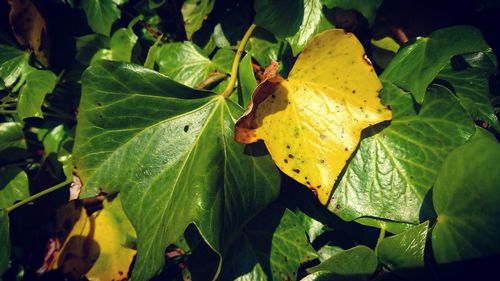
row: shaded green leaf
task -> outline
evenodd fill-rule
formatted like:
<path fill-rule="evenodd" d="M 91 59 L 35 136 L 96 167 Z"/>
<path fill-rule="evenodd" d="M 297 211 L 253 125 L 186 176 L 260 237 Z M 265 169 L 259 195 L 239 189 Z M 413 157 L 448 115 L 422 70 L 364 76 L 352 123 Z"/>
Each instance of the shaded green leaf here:
<path fill-rule="evenodd" d="M 205 19 L 212 10 L 215 4 L 215 0 L 185 0 L 182 6 L 181 12 L 184 20 L 184 24 L 186 32 L 188 39 L 191 39 L 193 33 L 200 29 Z"/>
<path fill-rule="evenodd" d="M 245 47 L 246 51 L 252 55 L 259 64 L 263 68 L 267 67 L 272 61 L 278 61 L 281 50 L 283 44 L 282 41 L 278 41 L 272 34 L 264 30 L 256 28 L 254 32 L 254 36 L 251 37 Z"/>
<path fill-rule="evenodd" d="M 0 167 L 0 209 L 5 209 L 9 207 L 17 201 L 24 199 L 29 196 L 29 191 L 28 178 L 25 172 L 21 168 L 9 166 Z"/>
<path fill-rule="evenodd" d="M 231 73 L 232 64 L 235 56 L 236 54 L 233 50 L 224 48 L 222 48 L 217 51 L 212 60 L 213 66 L 214 69 L 221 72 L 229 74 Z"/>
<path fill-rule="evenodd" d="M 423 223 L 399 234 L 386 238 L 381 241 L 377 248 L 377 254 L 381 262 L 385 264 L 390 270 L 424 268 L 424 253 L 427 235 L 429 228 L 429 222 L 427 221 Z"/>
<path fill-rule="evenodd" d="M 250 156 L 244 153 L 252 154 L 252 148 L 237 144 L 233 139 L 233 128 L 235 120 L 243 113 L 243 109 L 234 103 L 210 92 L 193 90 L 177 83 L 158 73 L 141 67 L 117 62 L 101 61 L 87 69 L 82 78 L 83 91 L 80 104 L 74 154 L 75 172 L 85 185 L 82 191 L 84 197 L 98 194 L 101 190 L 108 193 L 120 191 L 123 206 L 137 232 L 137 257 L 132 277 L 141 280 L 147 279 L 158 273 L 164 262 L 165 247 L 179 240 L 188 225 L 193 222 L 210 247 L 220 254 L 239 234 L 239 230 L 254 216 L 276 198 L 279 190 L 279 174 L 269 156 Z"/>
<path fill-rule="evenodd" d="M 109 36 L 110 34 L 112 24 L 120 17 L 120 11 L 117 6 L 117 2 L 119 3 L 123 1 L 107 0 L 82 0 L 80 3 L 80 8 L 85 12 L 87 19 L 88 24 L 94 32 Z"/>
<path fill-rule="evenodd" d="M 423 102 L 427 87 L 438 74 L 449 62 L 451 57 L 461 54 L 472 52 L 482 52 L 490 49 L 484 40 L 479 30 L 470 26 L 454 26 L 435 31 L 426 38 L 418 38 L 412 43 L 402 47 L 381 76 L 381 78 L 390 81 L 405 90 L 410 91 L 419 104 Z"/>
<path fill-rule="evenodd" d="M 251 54 L 246 54 L 239 64 L 238 77 L 238 93 L 239 103 L 242 107 L 246 107 L 250 102 L 251 96 L 254 90 L 257 86 L 257 82 L 254 75 L 251 58 Z"/>
<path fill-rule="evenodd" d="M 500 245 L 497 240 L 500 235 L 500 223 L 498 219 L 500 215 L 500 194 L 498 190 L 500 179 L 500 167 L 498 160 L 500 156 L 500 144 L 488 133 L 478 127 L 478 132 L 471 141 L 458 148 L 448 156 L 439 173 L 433 191 L 433 202 L 438 217 L 432 233 L 432 247 L 435 259 L 439 263 L 447 263 L 481 257 L 500 253 Z"/>
<path fill-rule="evenodd" d="M 0 152 L 3 152 L 5 150 L 15 148 L 26 149 L 26 142 L 23 131 L 22 132 L 23 126 L 20 122 L 6 122 L 4 123 L 0 123 Z"/>
<path fill-rule="evenodd" d="M 9 46 L 0 44 L 0 79 L 3 80 L 4 86 L 9 87 L 13 86 L 18 80 L 26 71 L 29 67 L 28 61 L 29 59 L 29 53 L 20 50 L 14 47 Z"/>
<path fill-rule="evenodd" d="M 162 38 L 162 36 L 161 36 L 157 38 L 157 39 L 151 47 L 149 48 L 146 59 L 144 63 L 144 67 L 151 69 L 154 69 L 154 67 L 156 56 L 158 49 L 159 44 Z"/>
<path fill-rule="evenodd" d="M 375 227 L 379 228 L 383 228 L 389 232 L 397 234 L 414 227 L 414 224 L 400 222 L 380 219 L 376 218 L 368 217 L 362 217 L 355 219 L 356 222 L 363 225 Z"/>
<path fill-rule="evenodd" d="M 297 32 L 286 38 L 290 45 L 294 56 L 296 56 L 310 41 L 313 37 L 322 31 L 323 31 L 334 26 L 328 21 L 322 12 L 322 6 L 321 0 L 303 0 L 304 10 L 304 14 L 299 28 Z"/>
<path fill-rule="evenodd" d="M 138 38 L 134 33 L 132 29 L 126 28 L 120 28 L 115 32 L 111 38 L 110 43 L 110 49 L 102 49 L 98 50 L 92 58 L 91 63 L 102 59 L 109 60 L 129 62 L 131 61 L 132 53 L 134 47 L 136 43 Z"/>
<path fill-rule="evenodd" d="M 357 246 L 350 249 L 342 251 L 334 255 L 320 264 L 308 269 L 308 272 L 313 274 L 317 272 L 316 276 L 311 276 L 302 280 L 365 280 L 369 276 L 377 269 L 378 263 L 377 258 L 374 251 L 365 246 Z"/>
<path fill-rule="evenodd" d="M 299 29 L 304 17 L 304 0 L 256 0 L 254 3 L 254 8 L 256 13 L 255 20 L 256 25 L 262 27 L 271 32 L 278 37 L 283 38 L 294 35 Z"/>
<path fill-rule="evenodd" d="M 58 78 L 51 71 L 43 70 L 32 70 L 27 75 L 26 80 L 26 84 L 22 86 L 19 96 L 19 99 L 16 110 L 20 118 L 37 117 L 43 118 L 43 113 L 41 109 L 43 103 L 46 95 L 54 90 Z"/>
<path fill-rule="evenodd" d="M 362 0 L 322 0 L 323 3 L 330 9 L 334 8 L 351 9 L 355 10 L 361 13 L 367 20 L 370 25 L 372 24 L 375 18 L 377 11 L 383 0 L 372 0 L 368 1 Z"/>
<path fill-rule="evenodd" d="M 10 237 L 9 222 L 8 213 L 4 210 L 0 209 L 0 242 L 2 246 L 0 249 L 0 276 L 9 268 L 10 264 L 10 251 L 11 247 L 10 242 Z"/>
<path fill-rule="evenodd" d="M 500 125 L 490 100 L 489 78 L 496 72 L 496 67 L 486 53 L 475 53 L 471 58 L 473 61 L 474 67 L 464 62 L 467 66 L 463 69 L 454 69 L 450 63 L 438 74 L 437 78 L 445 81 L 449 83 L 462 104 L 471 115 L 474 120 L 481 120 L 485 121 L 500 132 Z"/>
<path fill-rule="evenodd" d="M 316 253 L 308 241 L 303 228 L 295 214 L 289 210 L 275 206 L 267 209 L 250 223 L 246 228 L 243 237 L 238 239 L 228 255 L 226 259 L 227 263 L 223 267 L 222 280 L 248 280 L 260 276 L 265 273 L 264 278 L 252 279 L 253 280 L 295 280 L 300 264 L 318 257 Z"/>
<path fill-rule="evenodd" d="M 100 34 L 90 34 L 76 38 L 76 50 L 77 48 L 76 56 L 76 60 L 86 65 L 90 64 L 92 57 L 101 49 L 109 48 L 110 41 L 109 37 L 104 36 Z"/>
<path fill-rule="evenodd" d="M 444 87 L 434 86 L 430 88 L 417 115 L 410 95 L 386 83 L 382 95 L 385 102 L 389 104 L 393 110 L 393 119 L 390 126 L 377 133 L 376 127 L 364 133 L 370 135 L 362 140 L 356 153 L 350 161 L 344 174 L 338 185 L 328 206 L 330 210 L 346 220 L 351 220 L 364 216 L 409 223 L 417 223 L 430 212 L 431 207 L 424 203 L 425 196 L 431 187 L 444 160 L 450 152 L 468 140 L 475 130 L 473 122 L 453 94 Z"/>

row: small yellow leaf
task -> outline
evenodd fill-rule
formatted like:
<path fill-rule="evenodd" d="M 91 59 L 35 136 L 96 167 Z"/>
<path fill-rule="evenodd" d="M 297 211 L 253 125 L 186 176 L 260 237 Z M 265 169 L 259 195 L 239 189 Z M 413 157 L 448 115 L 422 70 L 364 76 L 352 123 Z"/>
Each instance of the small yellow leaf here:
<path fill-rule="evenodd" d="M 264 141 L 274 161 L 283 172 L 309 188 L 316 194 L 321 203 L 326 204 L 330 196 L 334 183 L 359 143 L 361 131 L 369 126 L 392 118 L 392 112 L 382 104 L 378 95 L 382 85 L 374 71 L 371 62 L 367 59 L 362 46 L 354 35 L 339 29 L 330 29 L 316 36 L 303 51 L 298 58 L 287 80 L 278 75 L 276 62 L 266 69 L 263 80 L 252 95 L 252 102 L 245 113 L 236 123 L 235 134 L 236 141 L 246 144 L 260 140 Z"/>
<path fill-rule="evenodd" d="M 119 198 L 115 198 L 111 201 L 105 200 L 103 204 L 103 209 L 88 215 L 92 207 L 83 207 L 80 201 L 74 201 L 62 208 L 58 213 L 58 233 L 66 238 L 60 250 L 56 252 L 50 268 L 55 269 L 61 268 L 63 272 L 78 280 L 83 276 L 90 280 L 127 280 L 128 272 L 136 250 L 128 247 L 129 239 L 135 239 L 135 232 L 131 224 L 125 216 Z M 68 235 L 63 235 L 69 231 L 68 226 L 73 225 Z"/>

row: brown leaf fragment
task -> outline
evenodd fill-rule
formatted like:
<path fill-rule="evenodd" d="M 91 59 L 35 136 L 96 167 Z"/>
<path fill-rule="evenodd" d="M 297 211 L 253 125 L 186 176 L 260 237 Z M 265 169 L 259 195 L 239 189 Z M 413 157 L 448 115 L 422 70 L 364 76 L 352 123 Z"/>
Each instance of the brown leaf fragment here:
<path fill-rule="evenodd" d="M 49 49 L 50 45 L 46 22 L 37 6 L 30 0 L 6 0 L 11 7 L 9 15 L 9 19 L 12 30 L 16 39 L 20 45 L 28 47 L 32 50 L 39 61 L 46 66 L 49 64 Z"/>

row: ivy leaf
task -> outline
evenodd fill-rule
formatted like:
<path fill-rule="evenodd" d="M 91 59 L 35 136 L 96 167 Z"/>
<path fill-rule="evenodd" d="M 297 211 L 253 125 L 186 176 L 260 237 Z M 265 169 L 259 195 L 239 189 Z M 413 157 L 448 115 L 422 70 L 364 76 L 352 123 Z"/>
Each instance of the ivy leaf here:
<path fill-rule="evenodd" d="M 470 118 L 453 94 L 445 88 L 440 86 L 432 86 L 426 95 L 420 111 L 416 113 L 411 95 L 386 82 L 382 95 L 385 101 L 390 105 L 394 115 L 391 125 L 380 132 L 366 132 L 370 136 L 362 140 L 357 152 L 351 160 L 329 204 L 328 208 L 345 220 L 351 220 L 365 216 L 407 223 L 418 223 L 420 216 L 425 214 L 430 207 L 423 204 L 425 196 L 434 183 L 441 165 L 450 152 L 468 140 L 474 133 L 474 125 Z"/>
<path fill-rule="evenodd" d="M 453 151 L 445 161 L 436 180 L 433 191 L 433 201 L 437 216 L 437 222 L 432 232 L 432 247 L 435 259 L 439 263 L 447 263 L 481 257 L 500 253 L 500 247 L 498 240 L 500 233 L 500 223 L 498 219 L 500 215 L 498 184 L 500 180 L 500 167 L 497 162 L 500 157 L 500 145 L 492 135 L 478 127 L 478 131 L 471 141 Z"/>
<path fill-rule="evenodd" d="M 86 71 L 82 79 L 83 92 L 80 104 L 74 151 L 75 172 L 85 185 L 81 192 L 83 197 L 98 194 L 101 190 L 108 193 L 120 191 L 123 208 L 137 231 L 137 257 L 132 277 L 141 280 L 149 279 L 163 267 L 165 248 L 179 240 L 188 225 L 194 223 L 205 240 L 219 255 L 223 254 L 232 240 L 239 235 L 239 230 L 254 216 L 276 198 L 279 190 L 279 175 L 269 157 L 248 156 L 245 151 L 252 154 L 252 148 L 237 144 L 233 139 L 233 128 L 236 116 L 242 115 L 243 109 L 231 101 L 205 91 L 197 91 L 181 85 L 154 71 L 128 64 L 105 61 L 100 61 Z"/>
<path fill-rule="evenodd" d="M 275 163 L 283 172 L 314 191 L 321 203 L 327 204 L 333 185 L 359 141 L 361 130 L 369 126 L 391 118 L 391 112 L 382 105 L 378 95 L 381 85 L 371 65 L 363 59 L 364 51 L 362 46 L 353 34 L 333 28 L 318 35 L 299 56 L 287 80 L 277 76 L 277 63 L 266 69 L 265 78 L 254 92 L 251 105 L 236 124 L 236 140 L 241 143 L 251 143 L 263 139 Z"/>
<path fill-rule="evenodd" d="M 110 35 L 111 27 L 113 23 L 120 17 L 120 11 L 117 6 L 117 3 L 121 3 L 123 1 L 109 0 L 82 0 L 80 3 L 80 8 L 85 12 L 87 19 L 88 24 L 94 32 L 108 36 Z"/>
<path fill-rule="evenodd" d="M 473 66 L 468 64 L 464 69 L 454 69 L 450 63 L 438 74 L 437 78 L 448 82 L 452 89 L 460 100 L 462 104 L 471 115 L 474 120 L 481 120 L 485 121 L 500 132 L 500 125 L 490 100 L 489 79 L 496 71 L 496 67 L 486 53 L 477 53 L 472 55 L 471 59 L 473 59 L 477 65 Z M 478 65 L 477 60 L 481 62 Z"/>
<path fill-rule="evenodd" d="M 134 47 L 137 41 L 138 37 L 134 33 L 132 29 L 126 28 L 120 28 L 115 32 L 111 38 L 110 43 L 110 49 L 101 49 L 96 52 L 92 58 L 91 64 L 98 60 L 104 59 L 109 60 L 129 62 L 131 61 L 132 53 Z"/>
<path fill-rule="evenodd" d="M 47 94 L 53 91 L 57 82 L 57 77 L 51 71 L 45 70 L 31 70 L 26 77 L 26 84 L 22 86 L 19 96 L 19 99 L 16 110 L 20 118 L 24 119 L 30 117 L 38 117 L 43 118 L 43 113 L 41 108 Z"/>
<path fill-rule="evenodd" d="M 216 70 L 227 74 L 231 73 L 232 64 L 235 56 L 236 54 L 233 50 L 225 48 L 222 48 L 217 51 L 212 60 L 213 65 L 212 67 Z"/>
<path fill-rule="evenodd" d="M 368 1 L 360 0 L 321 0 L 329 9 L 336 8 L 349 9 L 353 9 L 361 13 L 367 20 L 370 25 L 372 24 L 375 19 L 377 11 L 383 0 L 372 0 Z"/>
<path fill-rule="evenodd" d="M 215 0 L 185 0 L 182 6 L 181 12 L 184 20 L 184 24 L 188 40 L 192 38 L 193 33 L 200 29 L 202 26 L 203 22 L 212 10 L 215 4 Z"/>
<path fill-rule="evenodd" d="M 5 122 L 0 124 L 0 152 L 4 153 L 4 151 L 8 150 L 19 149 L 23 150 L 26 149 L 26 142 L 23 131 L 22 132 L 23 126 L 20 122 Z"/>
<path fill-rule="evenodd" d="M 278 61 L 281 54 L 281 50 L 283 46 L 284 42 L 282 40 L 278 40 L 270 33 L 265 30 L 261 29 L 257 27 L 254 32 L 254 36 L 251 37 L 244 49 L 258 62 L 260 66 L 265 67 L 271 64 L 272 61 Z"/>
<path fill-rule="evenodd" d="M 377 269 L 378 263 L 377 258 L 374 251 L 365 246 L 357 246 L 350 249 L 339 252 L 320 264 L 307 270 L 311 275 L 303 279 L 303 281 L 316 280 L 364 280 L 373 273 Z"/>
<path fill-rule="evenodd" d="M 244 234 L 231 248 L 231 250 L 227 257 L 227 263 L 223 265 L 221 280 L 244 280 L 250 278 L 253 280 L 295 280 L 297 271 L 301 264 L 316 258 L 317 254 L 307 240 L 307 238 L 298 218 L 290 210 L 273 206 L 267 209 L 250 223 L 245 229 Z"/>
<path fill-rule="evenodd" d="M 402 47 L 394 58 L 384 71 L 381 78 L 391 82 L 403 89 L 412 93 L 418 103 L 423 103 L 425 92 L 430 83 L 435 79 L 438 74 L 449 62 L 452 57 L 456 55 L 472 52 L 483 52 L 491 50 L 484 40 L 479 30 L 470 26 L 454 26 L 435 31 L 426 38 L 418 38 L 411 44 Z"/>
<path fill-rule="evenodd" d="M 380 261 L 386 265 L 391 271 L 398 270 L 407 270 L 419 268 L 424 268 L 424 253 L 428 231 L 429 231 L 429 222 L 427 221 L 423 223 L 399 234 L 386 238 L 381 241 L 377 248 L 377 255 Z"/>
<path fill-rule="evenodd" d="M 83 275 L 90 280 L 120 280 L 127 277 L 128 272 L 136 251 L 127 246 L 135 236 L 135 232 L 131 224 L 126 217 L 118 195 L 112 200 L 104 200 L 103 209 L 88 215 L 90 211 L 82 206 L 81 202 L 72 202 L 58 210 L 57 233 L 63 233 L 67 231 L 67 222 L 72 222 L 76 219 L 65 240 L 61 242 L 62 246 L 54 256 L 50 269 L 60 269 L 78 280 Z"/>
<path fill-rule="evenodd" d="M 256 13 L 255 20 L 256 25 L 264 28 L 271 32 L 278 37 L 283 38 L 294 35 L 300 28 L 304 15 L 304 0 L 256 0 L 254 3 L 254 8 Z M 285 8 L 287 12 L 283 12 Z"/>
<path fill-rule="evenodd" d="M 89 65 L 93 56 L 101 49 L 108 48 L 110 43 L 110 38 L 99 34 L 90 34 L 76 38 L 76 60 L 82 63 L 82 64 Z"/>
<path fill-rule="evenodd" d="M 20 50 L 14 47 L 9 46 L 0 44 L 0 78 L 3 82 L 6 87 L 10 87 L 13 86 L 29 67 L 28 61 L 29 59 L 29 53 Z"/>
<path fill-rule="evenodd" d="M 239 64 L 238 77 L 238 86 L 239 104 L 244 107 L 248 105 L 251 99 L 251 95 L 257 86 L 257 82 L 254 75 L 251 59 L 251 54 L 246 54 Z"/>
<path fill-rule="evenodd" d="M 16 201 L 21 200 L 29 196 L 29 189 L 28 178 L 25 172 L 21 169 L 17 167 L 8 166 L 0 167 L 0 209 L 5 209 L 13 205 Z"/>
<path fill-rule="evenodd" d="M 0 248 L 0 277 L 10 266 L 10 262 L 11 248 L 10 239 L 9 220 L 8 213 L 4 210 L 0 209 L 0 243 L 3 245 Z"/>
<path fill-rule="evenodd" d="M 314 36 L 323 31 L 330 28 L 333 28 L 333 24 L 329 23 L 325 16 L 323 15 L 322 10 L 323 4 L 322 6 L 321 0 L 304 0 L 304 13 L 301 24 L 297 32 L 290 36 L 286 37 L 286 39 L 289 43 L 292 49 L 293 55 L 295 56 L 312 40 Z"/>

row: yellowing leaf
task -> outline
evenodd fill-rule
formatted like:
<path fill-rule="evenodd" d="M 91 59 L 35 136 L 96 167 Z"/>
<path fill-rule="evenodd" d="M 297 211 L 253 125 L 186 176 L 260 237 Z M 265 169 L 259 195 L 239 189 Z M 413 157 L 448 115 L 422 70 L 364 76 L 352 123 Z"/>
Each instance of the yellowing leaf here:
<path fill-rule="evenodd" d="M 235 138 L 238 142 L 248 144 L 260 140 L 264 141 L 274 161 L 282 171 L 315 192 L 321 203 L 326 204 L 336 180 L 360 140 L 361 131 L 369 126 L 392 118 L 391 111 L 382 104 L 378 94 L 382 86 L 370 62 L 366 57 L 362 46 L 354 35 L 339 29 L 330 29 L 315 37 L 299 56 L 287 80 L 277 75 L 277 63 L 273 64 L 267 69 L 263 80 L 253 94 L 252 102 L 245 113 L 236 124 Z"/>
<path fill-rule="evenodd" d="M 86 208 L 81 206 L 80 201 L 74 201 L 61 209 L 58 214 L 59 233 L 69 232 L 68 226 L 74 223 L 60 250 L 56 252 L 50 268 L 55 269 L 61 268 L 63 272 L 78 280 L 84 275 L 89 280 L 126 280 L 130 266 L 136 251 L 127 246 L 136 234 L 131 224 L 124 215 L 119 197 L 111 201 L 105 200 L 103 204 L 104 208 L 89 215 L 90 209 L 95 208 L 95 202 Z"/>

